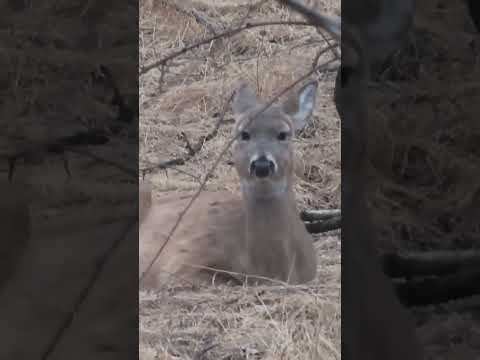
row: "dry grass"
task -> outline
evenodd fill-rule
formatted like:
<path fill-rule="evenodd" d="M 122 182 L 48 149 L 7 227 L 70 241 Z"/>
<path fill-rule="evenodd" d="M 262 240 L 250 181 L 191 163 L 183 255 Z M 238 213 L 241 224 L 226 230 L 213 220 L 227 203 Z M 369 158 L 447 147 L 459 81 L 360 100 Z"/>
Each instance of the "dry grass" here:
<path fill-rule="evenodd" d="M 310 286 L 300 287 L 272 285 L 267 287 L 211 287 L 140 294 L 141 359 L 340 359 L 340 246 L 338 233 L 323 238 L 316 244 L 320 264 L 317 278 Z M 217 41 L 176 58 L 167 67 L 152 70 L 140 79 L 140 168 L 186 154 L 185 141 L 179 133 L 184 132 L 192 144 L 212 130 L 237 81 L 242 78 L 248 80 L 264 99 L 268 99 L 309 70 L 318 50 L 327 44 L 313 28 L 283 25 L 261 27 L 245 31 L 232 38 Z M 181 12 L 164 2 L 143 4 L 140 25 L 140 50 L 141 66 L 146 65 L 183 47 L 211 35 L 209 28 L 227 30 L 243 22 L 301 20 L 272 2 L 265 2 L 254 10 L 247 10 L 252 2 L 228 1 L 198 1 L 185 3 L 182 7 L 196 9 L 212 26 L 199 25 L 192 16 Z M 339 121 L 332 99 L 335 73 L 318 74 L 320 90 L 312 123 L 296 141 L 298 166 L 296 190 L 300 207 L 336 208 L 340 207 L 340 142 Z M 230 138 L 233 120 L 229 110 L 217 136 L 204 144 L 200 152 L 183 166 L 156 173 L 149 177 L 157 191 L 185 191 L 196 189 L 218 155 Z M 229 152 L 222 161 L 207 184 L 207 189 L 222 189 L 237 192 L 237 177 L 229 161 Z M 328 13 L 338 13 L 339 1 L 324 1 Z M 327 52 L 319 62 L 329 60 L 332 55 Z"/>

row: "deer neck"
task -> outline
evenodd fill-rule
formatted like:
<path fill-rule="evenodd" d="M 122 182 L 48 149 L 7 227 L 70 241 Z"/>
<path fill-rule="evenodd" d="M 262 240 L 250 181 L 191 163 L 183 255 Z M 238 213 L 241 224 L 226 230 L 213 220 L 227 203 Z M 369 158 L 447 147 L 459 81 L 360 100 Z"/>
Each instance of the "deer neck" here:
<path fill-rule="evenodd" d="M 251 264 L 259 275 L 287 280 L 291 269 L 295 266 L 293 262 L 294 254 L 298 253 L 302 243 L 297 230 L 298 226 L 294 221 L 300 221 L 297 214 L 294 193 L 290 184 L 289 184 L 283 194 L 278 194 L 268 197 L 257 196 L 254 191 L 243 191 L 245 211 L 246 230 L 245 235 L 245 245 Z"/>

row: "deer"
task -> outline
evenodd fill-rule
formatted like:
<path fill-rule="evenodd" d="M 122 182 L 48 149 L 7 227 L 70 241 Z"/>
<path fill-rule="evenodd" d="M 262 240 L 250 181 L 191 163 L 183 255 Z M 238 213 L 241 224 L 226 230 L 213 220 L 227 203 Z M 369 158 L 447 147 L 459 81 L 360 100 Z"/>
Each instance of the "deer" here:
<path fill-rule="evenodd" d="M 375 44 L 363 45 L 368 39 L 357 25 L 335 18 L 325 16 L 293 0 L 278 0 L 293 10 L 300 13 L 311 23 L 324 29 L 331 34 L 334 39 L 341 41 L 342 53 L 342 63 L 335 82 L 334 102 L 341 121 L 342 141 L 342 316 L 345 326 L 342 327 L 342 358 L 348 360 L 379 360 L 383 359 L 396 360 L 406 359 L 421 360 L 423 356 L 419 341 L 415 335 L 415 326 L 406 309 L 401 305 L 391 282 L 383 272 L 374 245 L 375 232 L 367 203 L 367 172 L 368 156 L 366 142 L 368 134 L 368 82 L 370 78 L 371 63 L 370 50 Z"/>
<path fill-rule="evenodd" d="M 153 199 L 151 185 L 147 182 L 140 183 L 140 205 L 139 256 L 140 274 L 144 273 L 159 247 L 165 246 L 157 259 L 145 275 L 142 287 L 149 289 L 159 289 L 172 278 L 190 283 L 229 282 L 232 278 L 231 274 L 243 274 L 261 281 L 277 280 L 293 284 L 310 282 L 316 275 L 317 263 L 313 240 L 299 216 L 294 191 L 294 149 L 292 140 L 296 133 L 308 124 L 314 108 L 318 82 L 312 80 L 284 102 L 267 107 L 259 100 L 254 90 L 245 81 L 240 81 L 232 100 L 232 109 L 235 120 L 233 129 L 234 143 L 232 149 L 232 157 L 239 180 L 240 196 L 224 191 L 203 191 L 183 218 L 175 234 L 166 242 L 168 233 L 191 198 L 189 194 L 169 194 Z M 232 277 L 241 282 L 237 275 Z"/>

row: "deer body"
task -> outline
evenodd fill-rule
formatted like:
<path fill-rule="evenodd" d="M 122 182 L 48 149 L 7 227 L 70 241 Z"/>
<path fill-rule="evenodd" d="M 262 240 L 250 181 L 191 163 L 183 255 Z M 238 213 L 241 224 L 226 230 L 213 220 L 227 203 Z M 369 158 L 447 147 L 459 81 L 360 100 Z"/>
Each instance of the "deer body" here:
<path fill-rule="evenodd" d="M 293 151 L 291 143 L 295 130 L 305 125 L 313 109 L 316 84 L 311 83 L 302 89 L 296 102 L 297 106 L 291 106 L 294 101 L 282 106 L 273 106 L 261 112 L 262 105 L 258 103 L 252 90 L 245 83 L 239 87 L 235 95 L 233 108 L 236 119 L 234 132 L 238 137 L 233 149 L 234 162 L 240 181 L 241 197 L 225 192 L 202 192 L 185 216 L 173 236 L 166 244 L 158 259 L 145 277 L 143 286 L 147 288 L 159 288 L 170 279 L 185 280 L 190 283 L 212 281 L 212 269 L 235 273 L 279 280 L 291 283 L 303 283 L 313 279 L 316 272 L 316 258 L 312 239 L 298 215 L 293 188 Z M 150 185 L 143 182 L 140 186 L 140 273 L 142 274 L 159 249 L 166 240 L 180 213 L 188 205 L 191 195 L 167 195 L 152 202 Z M 224 279 L 221 271 L 215 279 Z"/>

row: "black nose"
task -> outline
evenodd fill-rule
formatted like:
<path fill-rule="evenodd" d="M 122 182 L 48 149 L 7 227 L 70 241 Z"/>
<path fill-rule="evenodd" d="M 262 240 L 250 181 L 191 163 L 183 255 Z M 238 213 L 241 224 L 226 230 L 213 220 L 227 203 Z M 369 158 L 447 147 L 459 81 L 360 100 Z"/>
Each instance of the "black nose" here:
<path fill-rule="evenodd" d="M 259 178 L 264 178 L 272 174 L 273 174 L 275 167 L 274 163 L 268 159 L 264 156 L 262 156 L 257 159 L 251 162 L 250 167 L 250 173 L 255 176 Z"/>

